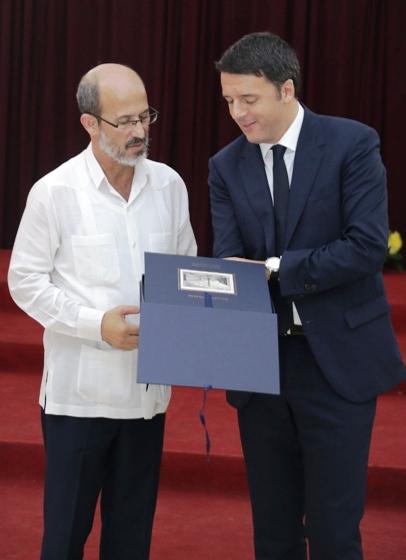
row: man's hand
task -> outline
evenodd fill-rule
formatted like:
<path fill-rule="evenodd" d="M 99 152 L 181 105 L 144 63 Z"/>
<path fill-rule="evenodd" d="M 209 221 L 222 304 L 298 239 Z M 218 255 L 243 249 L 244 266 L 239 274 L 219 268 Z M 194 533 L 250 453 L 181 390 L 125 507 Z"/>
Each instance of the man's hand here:
<path fill-rule="evenodd" d="M 260 264 L 264 265 L 264 261 L 248 259 L 240 257 L 225 257 L 224 260 L 229 260 L 241 262 L 245 262 L 251 264 Z"/>
<path fill-rule="evenodd" d="M 139 314 L 139 308 L 135 306 L 126 306 L 122 305 L 114 308 L 106 312 L 102 318 L 101 329 L 101 335 L 103 340 L 115 348 L 123 350 L 133 350 L 138 347 L 139 337 L 139 326 L 130 322 L 126 321 L 126 315 Z"/>
<path fill-rule="evenodd" d="M 265 265 L 264 261 L 245 259 L 247 258 L 237 257 L 225 257 L 224 260 L 230 260 L 234 261 L 243 262 L 254 264 L 260 264 Z M 269 280 L 271 276 L 271 272 L 264 266 L 266 278 L 269 282 Z"/>

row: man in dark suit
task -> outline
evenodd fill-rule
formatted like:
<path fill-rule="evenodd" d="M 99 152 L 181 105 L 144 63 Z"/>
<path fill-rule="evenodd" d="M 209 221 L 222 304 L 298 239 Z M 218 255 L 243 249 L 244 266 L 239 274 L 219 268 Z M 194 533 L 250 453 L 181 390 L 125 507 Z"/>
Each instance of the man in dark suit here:
<path fill-rule="evenodd" d="M 243 37 L 228 49 L 216 65 L 221 75 L 222 94 L 242 135 L 211 158 L 209 178 L 214 232 L 214 257 L 237 257 L 264 262 L 278 317 L 281 389 L 281 396 L 228 392 L 228 401 L 237 408 L 241 439 L 246 463 L 253 514 L 256 560 L 305 560 L 308 551 L 311 560 L 358 560 L 363 558 L 359 526 L 363 514 L 369 446 L 377 396 L 404 379 L 405 370 L 393 332 L 381 272 L 387 249 L 387 204 L 385 170 L 380 157 L 378 136 L 373 129 L 352 120 L 316 115 L 297 101 L 301 70 L 294 50 L 284 41 L 271 33 L 254 33 Z"/>

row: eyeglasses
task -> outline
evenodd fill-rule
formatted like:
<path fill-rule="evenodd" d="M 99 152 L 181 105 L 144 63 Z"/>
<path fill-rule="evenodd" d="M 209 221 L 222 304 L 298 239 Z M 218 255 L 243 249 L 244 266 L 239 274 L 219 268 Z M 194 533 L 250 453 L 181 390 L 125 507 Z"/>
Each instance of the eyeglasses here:
<path fill-rule="evenodd" d="M 152 107 L 149 107 L 148 111 L 138 116 L 138 119 L 126 118 L 121 118 L 116 124 L 98 115 L 91 113 L 87 113 L 119 130 L 126 130 L 131 127 L 135 127 L 139 122 L 143 126 L 148 126 L 153 123 L 157 121 L 159 114 L 157 110 Z"/>

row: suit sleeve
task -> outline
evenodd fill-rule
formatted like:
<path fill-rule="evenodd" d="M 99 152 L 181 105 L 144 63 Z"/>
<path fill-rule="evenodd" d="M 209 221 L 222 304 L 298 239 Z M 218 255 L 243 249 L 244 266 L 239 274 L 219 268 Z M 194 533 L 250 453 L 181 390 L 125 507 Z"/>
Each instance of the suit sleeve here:
<path fill-rule="evenodd" d="M 358 129 L 353 141 L 349 143 L 341 164 L 339 181 L 340 191 L 340 231 L 336 238 L 325 242 L 321 238 L 319 246 L 296 250 L 288 250 L 284 252 L 281 260 L 280 277 L 281 292 L 283 296 L 295 298 L 315 293 L 326 291 L 375 273 L 381 269 L 387 254 L 387 237 L 388 231 L 386 177 L 385 169 L 381 160 L 379 148 L 379 139 L 377 133 L 371 129 L 363 126 Z"/>
<path fill-rule="evenodd" d="M 245 257 L 244 245 L 238 225 L 229 191 L 226 184 L 217 169 L 214 158 L 209 159 L 209 177 L 208 181 L 209 185 L 212 221 L 214 236 L 213 256 L 217 258 L 232 256 Z"/>

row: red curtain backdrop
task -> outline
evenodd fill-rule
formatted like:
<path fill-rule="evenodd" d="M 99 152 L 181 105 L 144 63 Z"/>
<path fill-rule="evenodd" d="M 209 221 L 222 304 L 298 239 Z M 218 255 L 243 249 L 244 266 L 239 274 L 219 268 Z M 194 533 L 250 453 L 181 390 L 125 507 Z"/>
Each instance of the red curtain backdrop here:
<path fill-rule="evenodd" d="M 160 119 L 151 132 L 152 140 L 151 157 L 169 164 L 180 172 L 188 186 L 192 221 L 198 239 L 200 255 L 211 253 L 211 231 L 207 185 L 207 157 L 240 133 L 227 114 L 213 63 L 231 43 L 247 32 L 269 30 L 281 35 L 297 49 L 304 77 L 301 100 L 316 112 L 356 118 L 376 128 L 382 138 L 382 151 L 388 174 L 391 229 L 399 229 L 406 238 L 406 208 L 403 184 L 404 176 L 403 134 L 405 129 L 405 75 L 406 44 L 405 40 L 406 2 L 402 0 L 170 0 L 0 0 L 0 247 L 11 247 L 29 189 L 35 180 L 84 148 L 89 140 L 79 124 L 75 93 L 79 78 L 95 64 L 112 61 L 128 64 L 138 71 L 146 83 L 150 103 L 161 112 Z"/>

